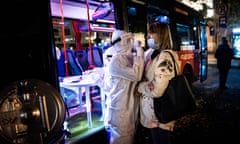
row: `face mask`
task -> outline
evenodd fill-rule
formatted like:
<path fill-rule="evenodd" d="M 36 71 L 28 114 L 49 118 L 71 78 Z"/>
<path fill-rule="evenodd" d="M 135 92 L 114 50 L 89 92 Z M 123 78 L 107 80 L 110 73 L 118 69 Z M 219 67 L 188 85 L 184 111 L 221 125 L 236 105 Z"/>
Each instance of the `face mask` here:
<path fill-rule="evenodd" d="M 153 49 L 157 49 L 157 46 L 154 40 L 154 39 L 151 38 L 147 40 L 148 47 Z"/>

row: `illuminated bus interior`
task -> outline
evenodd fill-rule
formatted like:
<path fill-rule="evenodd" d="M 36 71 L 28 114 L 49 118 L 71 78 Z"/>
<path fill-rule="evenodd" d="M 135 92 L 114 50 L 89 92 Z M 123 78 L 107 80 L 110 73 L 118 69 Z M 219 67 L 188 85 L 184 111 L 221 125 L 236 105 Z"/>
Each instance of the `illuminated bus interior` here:
<path fill-rule="evenodd" d="M 103 122 L 104 101 L 105 96 L 101 87 L 97 84 L 95 80 L 103 80 L 96 76 L 101 73 L 104 65 L 102 54 L 103 54 L 105 50 L 109 48 L 111 43 L 111 34 L 115 28 L 114 9 L 113 4 L 109 2 L 86 1 L 82 0 L 78 1 L 70 0 L 63 0 L 62 2 L 55 0 L 51 1 L 52 18 L 53 30 L 55 45 L 60 51 L 61 56 L 58 60 L 58 71 L 60 91 L 68 110 L 64 126 L 69 133 L 69 134 L 66 138 L 66 143 L 74 143 L 83 140 L 96 133 L 104 129 Z"/>

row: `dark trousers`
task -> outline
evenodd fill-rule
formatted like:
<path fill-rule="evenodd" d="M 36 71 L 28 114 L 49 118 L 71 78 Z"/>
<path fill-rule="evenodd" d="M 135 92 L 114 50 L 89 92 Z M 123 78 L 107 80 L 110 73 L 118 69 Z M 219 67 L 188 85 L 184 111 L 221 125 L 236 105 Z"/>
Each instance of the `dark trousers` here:
<path fill-rule="evenodd" d="M 172 132 L 170 131 L 165 130 L 158 128 L 153 128 L 151 129 L 150 129 L 152 137 L 153 143 L 156 144 L 171 144 L 171 138 Z"/>
<path fill-rule="evenodd" d="M 219 87 L 220 89 L 224 89 L 226 87 L 226 83 L 229 70 L 229 68 L 219 68 Z"/>

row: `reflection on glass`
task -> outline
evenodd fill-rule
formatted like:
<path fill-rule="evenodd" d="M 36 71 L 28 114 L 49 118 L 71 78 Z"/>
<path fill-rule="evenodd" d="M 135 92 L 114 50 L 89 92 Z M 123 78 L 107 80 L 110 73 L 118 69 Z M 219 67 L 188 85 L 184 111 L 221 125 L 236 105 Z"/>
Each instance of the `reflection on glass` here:
<path fill-rule="evenodd" d="M 236 58 L 240 58 L 240 33 L 235 33 L 233 36 L 233 43 L 234 57 Z"/>

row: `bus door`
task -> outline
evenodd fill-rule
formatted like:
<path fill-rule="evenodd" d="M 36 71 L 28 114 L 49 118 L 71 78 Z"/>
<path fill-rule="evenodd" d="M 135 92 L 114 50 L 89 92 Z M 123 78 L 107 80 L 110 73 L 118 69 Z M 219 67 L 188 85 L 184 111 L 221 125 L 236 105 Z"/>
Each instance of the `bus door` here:
<path fill-rule="evenodd" d="M 200 26 L 200 82 L 202 82 L 207 79 L 208 61 L 208 54 L 207 41 L 206 26 L 206 25 L 201 23 Z"/>
<path fill-rule="evenodd" d="M 121 26 L 121 18 L 118 18 L 118 21 L 115 20 L 115 3 L 108 1 L 86 0 L 51 0 L 51 13 L 54 41 L 55 46 L 58 46 L 65 57 L 58 63 L 58 67 L 63 67 L 69 71 L 68 75 L 67 73 L 63 76 L 58 75 L 59 79 L 59 86 L 61 95 L 63 98 L 68 111 L 66 119 L 66 125 L 64 125 L 65 130 L 72 134 L 65 138 L 68 143 L 91 143 L 95 140 L 95 143 L 107 143 L 107 138 L 105 137 L 98 138 L 100 134 L 105 133 L 103 118 L 105 110 L 105 97 L 103 88 L 92 80 L 100 78 L 99 76 L 102 75 L 103 59 L 103 52 L 111 46 L 111 35 L 113 31 Z M 73 73 L 81 66 L 84 76 L 78 73 Z M 121 5 L 117 5 L 120 10 Z M 65 54 L 65 51 L 70 53 Z M 68 64 L 67 67 L 63 64 Z M 117 21 L 118 26 L 115 25 Z M 74 72 L 70 72 L 74 70 Z"/>

